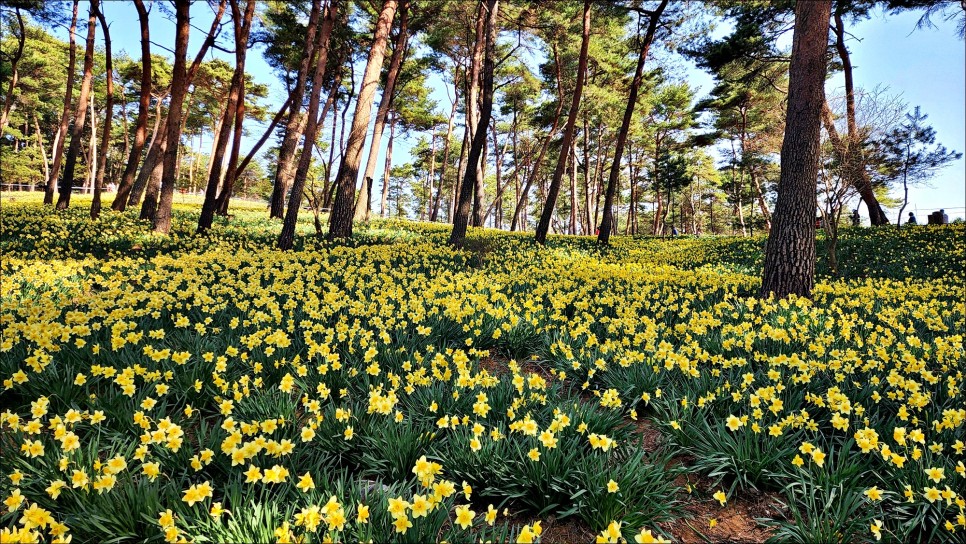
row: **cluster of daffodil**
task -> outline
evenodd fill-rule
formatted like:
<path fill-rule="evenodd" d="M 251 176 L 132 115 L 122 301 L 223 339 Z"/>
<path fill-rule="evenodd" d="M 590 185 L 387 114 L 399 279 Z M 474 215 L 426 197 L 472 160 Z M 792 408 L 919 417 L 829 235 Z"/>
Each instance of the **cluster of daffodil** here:
<path fill-rule="evenodd" d="M 520 450 L 522 461 L 540 467 L 573 452 L 619 465 L 633 443 L 619 422 L 651 417 L 685 438 L 703 421 L 731 435 L 751 437 L 762 448 L 795 437 L 784 478 L 830 469 L 825 460 L 833 449 L 884 473 L 861 490 L 875 519 L 865 536 L 902 535 L 912 516 L 942 534 L 966 532 L 966 410 L 962 391 L 966 318 L 962 265 L 931 278 L 864 278 L 818 282 L 813 299 L 761 300 L 753 297 L 759 279 L 713 260 L 730 252 L 727 239 L 638 240 L 618 237 L 610 250 L 598 250 L 589 239 L 558 239 L 540 250 L 520 236 L 474 231 L 478 255 L 447 248 L 440 226 L 386 223 L 363 234 L 364 244 L 331 246 L 307 240 L 299 251 L 276 252 L 259 229 L 214 230 L 213 238 L 193 238 L 183 231 L 163 240 L 138 236 L 140 226 L 124 215 L 106 213 L 107 229 L 82 217 L 27 205 L 3 207 L 2 220 L 0 391 L 5 539 L 93 540 L 99 532 L 90 515 L 129 503 L 137 514 L 114 522 L 141 537 L 187 542 L 205 534 L 262 535 L 239 518 L 256 516 L 278 542 L 401 538 L 492 538 L 500 509 L 526 510 L 520 497 L 506 495 L 488 480 L 488 456 Z M 661 529 L 615 519 L 594 529 L 600 541 L 663 542 Z M 540 539 L 540 522 L 513 526 L 513 516 L 502 515 L 507 534 L 522 542 Z M 963 257 L 963 228 L 937 229 L 938 244 Z M 587 410 L 619 416 L 607 426 L 589 416 Z M 610 478 L 603 493 L 620 494 L 624 485 Z"/>

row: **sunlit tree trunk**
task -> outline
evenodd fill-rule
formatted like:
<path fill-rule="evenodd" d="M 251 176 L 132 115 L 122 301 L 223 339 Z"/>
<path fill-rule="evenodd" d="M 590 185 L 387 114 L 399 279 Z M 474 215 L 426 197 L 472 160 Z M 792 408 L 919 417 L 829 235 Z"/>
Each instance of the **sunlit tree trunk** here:
<path fill-rule="evenodd" d="M 106 65 L 105 63 L 106 79 L 106 111 L 102 139 L 100 145 L 97 173 L 94 183 L 94 193 L 90 211 L 91 219 L 98 219 L 101 208 L 101 195 L 105 175 L 107 154 L 110 146 L 114 100 L 113 71 L 111 41 L 108 25 L 103 14 L 103 9 L 99 9 L 97 13 L 104 35 Z"/>
<path fill-rule="evenodd" d="M 817 205 L 815 195 L 820 156 L 821 109 L 824 101 L 824 86 L 827 68 L 826 49 L 832 0 L 815 0 L 807 2 L 797 2 L 795 10 L 795 22 L 789 80 L 785 134 L 781 152 L 781 171 L 773 225 L 766 245 L 761 297 L 772 295 L 782 298 L 792 294 L 810 298 L 814 281 L 815 259 L 815 221 Z"/>
<path fill-rule="evenodd" d="M 84 64 L 84 72 L 75 114 L 75 120 L 71 132 L 71 139 L 65 159 L 64 175 L 61 180 L 56 208 L 61 211 L 69 206 L 73 183 L 74 173 L 83 136 L 83 130 L 85 125 L 88 99 L 90 92 L 93 76 L 94 43 L 96 28 L 96 11 L 98 7 L 98 0 L 90 0 L 90 4 Z"/>
<path fill-rule="evenodd" d="M 330 240 L 338 238 L 349 238 L 352 234 L 355 189 L 362 152 L 365 142 L 367 128 L 388 41 L 388 36 L 397 7 L 397 0 L 384 0 L 375 28 L 374 38 L 370 50 L 345 151 L 342 158 L 336 180 L 336 194 L 331 214 L 328 236 Z"/>
<path fill-rule="evenodd" d="M 148 13 L 142 0 L 133 0 L 138 13 L 141 37 L 141 65 L 142 71 L 138 115 L 136 120 L 134 141 L 128 157 L 127 163 L 111 207 L 116 211 L 124 211 L 128 203 L 128 198 L 132 188 L 140 161 L 147 134 L 147 126 L 150 104 L 152 81 L 152 70 Z"/>

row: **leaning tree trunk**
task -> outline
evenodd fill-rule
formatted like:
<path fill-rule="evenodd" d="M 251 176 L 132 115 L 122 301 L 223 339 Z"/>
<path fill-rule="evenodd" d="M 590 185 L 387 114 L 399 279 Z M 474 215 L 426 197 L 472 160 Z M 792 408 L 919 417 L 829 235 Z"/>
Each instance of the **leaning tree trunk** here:
<path fill-rule="evenodd" d="M 135 137 L 125 169 L 112 204 L 112 209 L 116 211 L 122 211 L 126 208 L 147 136 L 147 127 L 150 104 L 152 81 L 152 72 L 148 13 L 142 0 L 133 0 L 138 13 L 141 36 L 141 64 L 142 68 L 138 115 L 136 120 Z"/>
<path fill-rule="evenodd" d="M 836 49 L 842 64 L 845 83 L 846 103 L 846 114 L 848 137 L 842 164 L 845 166 L 846 178 L 852 186 L 857 188 L 862 199 L 869 211 L 870 221 L 873 226 L 889 225 L 889 221 L 875 195 L 865 162 L 863 146 L 857 124 L 853 72 L 850 54 L 844 40 L 846 32 L 842 14 L 836 9 L 833 28 L 836 38 Z"/>
<path fill-rule="evenodd" d="M 98 7 L 98 0 L 90 0 L 89 16 L 84 65 L 84 72 L 75 114 L 75 120 L 71 132 L 71 141 L 66 155 L 64 173 L 59 188 L 58 200 L 56 204 L 56 209 L 61 210 L 68 208 L 73 184 L 73 178 L 85 126 L 87 107 L 87 101 L 90 93 L 93 76 L 93 68 L 94 46 L 96 27 L 96 14 Z"/>
<path fill-rule="evenodd" d="M 163 152 L 161 144 L 166 136 L 163 128 L 166 124 L 161 115 L 161 104 L 159 100 L 156 106 L 156 113 L 154 127 L 152 131 L 152 137 L 147 147 L 147 152 L 144 160 L 131 187 L 125 206 L 134 206 L 141 202 L 141 198 L 147 186 L 151 171 L 154 169 L 155 165 L 160 163 Z"/>
<path fill-rule="evenodd" d="M 243 17 L 238 7 L 238 0 L 231 0 L 230 2 L 234 24 L 235 49 L 236 63 L 228 99 L 218 136 L 216 150 L 212 157 L 213 165 L 210 172 L 197 230 L 200 234 L 206 232 L 211 226 L 214 213 L 218 210 L 221 197 L 218 193 L 219 184 L 224 177 L 224 187 L 221 194 L 230 194 L 227 190 L 230 186 L 238 158 L 238 147 L 240 143 L 242 124 L 244 116 L 245 72 L 245 63 L 247 55 L 247 44 L 254 12 L 255 0 L 248 0 Z M 225 151 L 233 135 L 234 141 L 226 172 L 222 176 L 222 168 Z"/>
<path fill-rule="evenodd" d="M 588 60 L 587 61 L 590 35 L 591 1 L 585 0 L 583 11 L 583 26 L 581 46 L 579 56 L 577 77 L 569 114 L 565 125 L 561 148 L 556 167 L 551 180 L 543 210 L 536 230 L 535 237 L 536 242 L 542 245 L 546 244 L 546 239 L 554 211 L 562 180 L 566 167 L 567 159 L 572 147 L 576 123 Z M 576 217 L 574 207 L 577 197 L 572 193 L 571 228 L 573 232 Z M 572 183 L 572 191 L 576 184 Z"/>
<path fill-rule="evenodd" d="M 396 85 L 405 54 L 408 41 L 409 0 L 402 0 L 399 7 L 400 22 L 390 61 L 385 88 L 383 92 L 377 112 L 362 185 L 356 203 L 354 214 L 354 221 L 368 221 L 371 207 L 370 202 L 371 197 L 367 180 L 372 179 L 374 175 L 379 151 L 386 121 L 394 96 Z"/>
<path fill-rule="evenodd" d="M 176 20 L 176 34 L 169 109 L 165 128 L 166 134 L 166 146 L 162 160 L 162 174 L 158 205 L 153 221 L 153 231 L 166 234 L 170 231 L 172 216 L 171 212 L 175 183 L 175 175 L 183 105 L 187 90 L 186 56 L 190 29 L 190 0 L 175 0 Z"/>
<path fill-rule="evenodd" d="M 387 215 L 388 189 L 390 180 L 392 159 L 392 155 L 395 132 L 395 124 L 398 117 L 390 112 L 390 131 L 385 162 L 384 175 L 383 175 L 381 196 L 380 217 L 384 219 Z M 398 215 L 398 207 L 397 212 Z"/>
<path fill-rule="evenodd" d="M 536 158 L 531 167 L 523 187 L 522 193 L 517 200 L 510 228 L 511 232 L 517 230 L 518 222 L 522 222 L 522 230 L 526 231 L 527 217 L 527 209 L 530 189 L 534 180 L 540 173 L 540 169 L 544 157 L 550 143 L 556 133 L 558 127 L 563 106 L 563 99 L 558 99 L 557 107 L 553 117 L 553 121 L 550 129 L 544 139 Z M 561 64 L 555 45 L 554 50 L 554 61 L 556 69 L 558 92 L 562 92 L 562 83 Z"/>
<path fill-rule="evenodd" d="M 815 0 L 796 4 L 792 54 L 790 67 L 785 134 L 781 152 L 781 171 L 771 233 L 766 244 L 763 278 L 760 294 L 763 298 L 772 295 L 782 298 L 792 294 L 810 298 L 814 281 L 815 259 L 815 221 L 817 205 L 815 195 L 820 155 L 821 111 L 824 98 L 824 84 L 827 70 L 826 47 L 832 0 Z"/>
<path fill-rule="evenodd" d="M 103 9 L 99 9 L 97 13 L 104 35 L 106 64 L 105 63 L 106 79 L 106 111 L 102 138 L 98 155 L 97 173 L 94 183 L 94 192 L 90 212 L 91 219 L 98 219 L 101 208 L 101 195 L 105 174 L 107 155 L 110 143 L 114 100 L 112 53 L 111 48 L 111 40 L 107 23 L 103 14 Z"/>
<path fill-rule="evenodd" d="M 69 34 L 69 60 L 67 70 L 65 95 L 59 128 L 53 144 L 53 158 L 47 181 L 44 200 L 45 205 L 53 204 L 53 198 L 63 158 L 64 146 L 68 130 L 72 100 L 72 95 L 75 77 L 76 51 L 76 28 L 79 0 L 74 0 L 71 24 Z"/>
<path fill-rule="evenodd" d="M 477 171 L 486 141 L 493 104 L 493 94 L 495 54 L 494 50 L 497 32 L 497 16 L 500 0 L 485 0 L 485 4 L 481 3 L 481 7 L 485 6 L 486 14 L 486 24 L 481 92 L 482 100 L 477 127 L 474 133 L 468 156 L 466 172 L 460 188 L 459 202 L 453 220 L 453 227 L 448 243 L 456 248 L 463 248 L 475 189 L 474 183 L 477 178 Z M 484 15 L 481 9 L 480 16 Z"/>
<path fill-rule="evenodd" d="M 19 73 L 18 66 L 23 53 L 26 38 L 25 25 L 23 20 L 23 16 L 19 7 L 15 7 L 15 13 L 19 29 L 19 33 L 17 36 L 17 49 L 10 59 L 10 78 L 7 91 L 4 101 L 2 113 L 0 113 L 0 134 L 1 136 L 8 123 L 9 115 L 12 109 L 14 93 L 19 79 Z"/>
<path fill-rule="evenodd" d="M 190 68 L 186 70 L 187 41 L 190 30 L 189 12 L 191 0 L 175 0 L 177 28 L 175 54 L 175 63 L 173 71 L 168 115 L 166 127 L 166 147 L 163 157 L 163 169 L 157 211 L 154 215 L 153 226 L 154 232 L 167 234 L 171 226 L 173 197 L 177 180 L 178 158 L 182 128 L 182 112 L 187 91 L 208 49 L 214 42 L 215 35 L 226 5 L 226 0 L 221 0 L 208 34 Z"/>
<path fill-rule="evenodd" d="M 235 178 L 240 177 L 257 153 L 270 137 L 281 120 L 289 110 L 292 103 L 291 94 L 277 112 L 263 134 L 253 147 L 249 151 L 239 164 L 235 172 Z"/>
<path fill-rule="evenodd" d="M 333 0 L 326 10 L 323 20 L 317 45 L 318 51 L 315 69 L 313 76 L 313 90 L 310 98 L 304 135 L 305 139 L 294 179 L 288 206 L 285 217 L 283 227 L 278 240 L 278 248 L 285 250 L 291 249 L 294 241 L 294 235 L 298 212 L 301 204 L 304 187 L 313 153 L 313 147 L 316 139 L 318 126 L 318 112 L 322 86 L 324 78 L 332 33 L 339 5 L 338 0 Z"/>
<path fill-rule="evenodd" d="M 622 155 L 636 103 L 639 90 L 642 80 L 644 64 L 660 18 L 669 1 L 663 0 L 651 15 L 647 30 L 643 40 L 634 77 L 629 90 L 629 96 L 621 127 L 618 133 L 614 156 L 607 185 L 601 223 L 598 236 L 598 243 L 604 245 L 609 244 L 609 239 L 612 229 L 617 227 L 613 220 L 613 209 L 616 191 L 620 176 Z"/>
<path fill-rule="evenodd" d="M 298 69 L 295 86 L 290 94 L 290 99 L 292 107 L 288 115 L 284 136 L 280 148 L 270 207 L 270 217 L 280 219 L 284 216 L 285 197 L 294 174 L 294 160 L 296 148 L 304 126 L 301 116 L 301 109 L 305 91 L 306 83 L 311 66 L 312 59 L 315 55 L 316 35 L 321 8 L 321 0 L 313 0 L 310 13 L 306 35 L 304 52 Z"/>
<path fill-rule="evenodd" d="M 397 6 L 397 0 L 384 0 L 376 26 L 373 40 L 357 101 L 349 136 L 336 179 L 337 188 L 330 219 L 328 239 L 347 238 L 352 236 L 353 208 L 356 182 L 369 119 L 388 40 L 388 35 Z"/>

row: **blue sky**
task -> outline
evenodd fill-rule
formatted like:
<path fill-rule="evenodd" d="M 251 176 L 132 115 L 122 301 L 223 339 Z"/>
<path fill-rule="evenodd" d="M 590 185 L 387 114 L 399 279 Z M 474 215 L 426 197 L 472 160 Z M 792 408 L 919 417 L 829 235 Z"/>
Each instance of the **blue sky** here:
<path fill-rule="evenodd" d="M 966 151 L 966 50 L 956 34 L 955 22 L 944 22 L 940 16 L 933 19 L 937 28 L 917 30 L 918 11 L 888 16 L 878 11 L 874 16 L 853 26 L 850 31 L 854 38 L 848 44 L 852 57 L 856 87 L 867 90 L 886 86 L 889 93 L 899 95 L 909 107 L 920 106 L 937 133 L 937 140 L 947 147 L 961 152 Z M 960 159 L 932 179 L 928 186 L 910 189 L 910 210 L 915 211 L 923 222 L 926 213 L 943 207 L 951 218 L 966 217 L 966 159 Z M 104 11 L 110 26 L 115 51 L 123 51 L 135 58 L 140 56 L 138 21 L 134 5 L 125 0 L 105 1 Z M 248 56 L 247 70 L 257 82 L 268 84 L 271 90 L 269 111 L 274 111 L 285 99 L 284 87 L 274 75 L 257 49 Z M 152 10 L 151 36 L 154 43 L 170 47 L 174 38 L 174 23 L 160 15 L 156 5 Z M 211 21 L 212 11 L 201 1 L 192 6 L 192 26 L 207 30 Z M 407 163 L 411 146 L 415 143 L 415 136 L 396 140 L 393 164 Z M 692 66 L 687 72 L 687 79 L 703 94 L 711 89 L 711 79 Z M 440 109 L 448 112 L 450 104 L 443 88 L 435 88 L 432 97 L 438 101 Z M 842 95 L 842 77 L 838 75 L 830 80 L 827 89 L 829 96 Z M 195 30 L 189 45 L 189 56 L 195 55 L 203 32 Z M 243 144 L 243 151 L 259 137 L 262 129 L 255 123 L 245 123 L 251 130 L 250 144 Z M 213 50 L 208 56 L 219 56 L 233 63 L 232 55 Z M 151 48 L 155 54 L 170 55 L 164 49 L 155 45 Z M 387 138 L 383 138 L 383 146 L 378 164 L 382 166 Z M 81 19 L 86 17 L 86 2 L 81 3 Z M 57 33 L 66 39 L 66 30 Z M 442 83 L 436 78 L 433 85 Z"/>

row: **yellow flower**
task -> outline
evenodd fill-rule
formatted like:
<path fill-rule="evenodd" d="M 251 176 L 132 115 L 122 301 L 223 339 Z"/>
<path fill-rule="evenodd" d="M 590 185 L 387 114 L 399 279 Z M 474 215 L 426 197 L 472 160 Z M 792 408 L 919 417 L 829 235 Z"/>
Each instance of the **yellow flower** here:
<path fill-rule="evenodd" d="M 460 525 L 461 528 L 466 529 L 472 525 L 475 514 L 472 510 L 470 510 L 468 505 L 456 507 L 455 511 L 456 515 L 456 524 Z"/>
<path fill-rule="evenodd" d="M 937 483 L 939 483 L 944 477 L 944 469 L 942 468 L 932 467 L 925 470 L 927 477 Z"/>
<path fill-rule="evenodd" d="M 369 513 L 369 506 L 360 503 L 357 507 L 357 515 L 356 519 L 357 523 L 362 524 L 368 523 Z"/>
<path fill-rule="evenodd" d="M 607 483 L 607 489 L 608 493 L 615 493 L 619 490 L 619 486 L 617 482 L 612 479 Z"/>
<path fill-rule="evenodd" d="M 737 431 L 740 427 L 745 424 L 737 417 L 733 415 L 729 415 L 726 421 L 726 425 L 729 430 L 733 432 Z"/>
<path fill-rule="evenodd" d="M 881 500 L 882 496 L 882 491 L 877 488 L 877 486 L 872 486 L 874 487 L 868 489 L 864 491 L 865 496 L 869 498 L 869 500 L 874 501 Z"/>
<path fill-rule="evenodd" d="M 348 441 L 352 439 L 354 435 L 354 431 L 352 426 L 349 426 L 345 429 L 344 434 L 344 438 L 347 442 Z"/>
<path fill-rule="evenodd" d="M 713 498 L 719 501 L 722 507 L 726 504 L 727 500 L 725 493 L 721 490 L 717 490 L 713 495 Z"/>
<path fill-rule="evenodd" d="M 882 520 L 873 520 L 873 522 L 870 526 L 871 531 L 876 540 L 881 540 L 882 536 L 881 534 L 882 524 Z"/>
<path fill-rule="evenodd" d="M 492 504 L 489 504 L 487 511 L 485 515 L 485 521 L 489 526 L 493 526 L 495 521 L 497 517 L 498 511 L 494 508 Z"/>
<path fill-rule="evenodd" d="M 532 448 L 528 453 L 528 457 L 533 461 L 539 461 L 541 455 L 538 449 L 534 448 Z"/>
<path fill-rule="evenodd" d="M 306 492 L 311 489 L 315 488 L 314 482 L 310 473 L 308 472 L 302 475 L 299 481 L 296 485 L 301 491 Z"/>
<path fill-rule="evenodd" d="M 409 528 L 413 526 L 412 522 L 404 514 L 403 516 L 395 518 L 394 523 L 395 531 L 399 533 L 405 534 Z"/>

